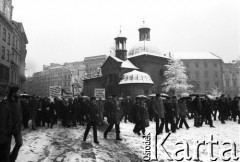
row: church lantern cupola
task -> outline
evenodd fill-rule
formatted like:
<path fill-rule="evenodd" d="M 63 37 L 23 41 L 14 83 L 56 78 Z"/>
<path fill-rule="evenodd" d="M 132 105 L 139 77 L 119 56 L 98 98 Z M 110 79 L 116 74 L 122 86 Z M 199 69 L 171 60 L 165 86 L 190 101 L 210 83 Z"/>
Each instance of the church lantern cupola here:
<path fill-rule="evenodd" d="M 143 25 L 138 29 L 139 31 L 139 41 L 150 41 L 150 29 L 145 23 L 145 21 L 143 21 Z"/>
<path fill-rule="evenodd" d="M 116 57 L 124 61 L 127 60 L 127 56 L 126 43 L 127 38 L 124 36 L 123 35 L 121 29 L 120 30 L 120 31 L 118 35 L 115 39 L 115 45 L 116 43 L 115 51 Z"/>

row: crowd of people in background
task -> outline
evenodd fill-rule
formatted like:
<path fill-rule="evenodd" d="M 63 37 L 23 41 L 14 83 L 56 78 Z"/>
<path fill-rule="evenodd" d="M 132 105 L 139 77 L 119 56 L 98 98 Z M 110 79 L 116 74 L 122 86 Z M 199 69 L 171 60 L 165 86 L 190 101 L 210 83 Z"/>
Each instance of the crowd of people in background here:
<path fill-rule="evenodd" d="M 187 130 L 190 127 L 187 122 L 186 118 L 194 120 L 194 127 L 200 127 L 207 123 L 212 128 L 214 128 L 213 121 L 220 120 L 222 124 L 225 124 L 227 120 L 231 120 L 240 124 L 240 98 L 236 96 L 233 99 L 222 94 L 220 98 L 212 99 L 205 95 L 197 95 L 186 97 L 177 98 L 176 96 L 170 96 L 158 94 L 154 96 L 149 97 L 142 95 L 133 97 L 119 98 L 115 95 L 110 96 L 106 99 L 96 98 L 95 97 L 79 96 L 75 98 L 50 98 L 46 97 L 42 98 L 37 96 L 19 96 L 19 88 L 13 86 L 9 91 L 7 98 L 1 98 L 0 105 L 0 159 L 8 158 L 11 162 L 16 160 L 18 152 L 22 144 L 21 128 L 26 129 L 30 127 L 33 131 L 41 127 L 46 127 L 50 129 L 55 125 L 60 124 L 64 127 L 69 128 L 69 127 L 86 126 L 86 128 L 83 141 L 86 141 L 89 132 L 92 126 L 93 128 L 94 142 L 98 144 L 99 142 L 97 138 L 97 127 L 109 124 L 103 134 L 104 138 L 107 139 L 107 135 L 115 124 L 116 136 L 116 140 L 122 140 L 120 137 L 120 122 L 130 122 L 135 124 L 133 132 L 138 135 L 145 135 L 145 130 L 149 125 L 149 121 L 154 121 L 156 124 L 156 135 L 162 134 L 165 126 L 165 132 L 171 132 L 175 133 L 178 129 L 183 129 L 183 123 Z M 15 139 L 16 143 L 12 152 L 10 154 L 11 146 L 11 141 L 12 135 Z"/>

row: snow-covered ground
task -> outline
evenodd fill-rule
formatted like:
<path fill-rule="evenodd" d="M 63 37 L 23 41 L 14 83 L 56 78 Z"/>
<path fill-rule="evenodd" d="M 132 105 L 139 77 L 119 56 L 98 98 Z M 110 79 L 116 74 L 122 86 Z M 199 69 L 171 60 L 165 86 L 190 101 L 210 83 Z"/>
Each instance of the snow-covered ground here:
<path fill-rule="evenodd" d="M 108 139 L 106 141 L 103 137 L 103 132 L 106 127 L 98 127 L 98 139 L 100 143 L 99 145 L 93 143 L 92 129 L 90 131 L 86 142 L 83 142 L 83 135 L 86 127 L 80 126 L 73 128 L 64 128 L 59 125 L 55 125 L 53 129 L 39 128 L 37 131 L 23 130 L 23 145 L 20 150 L 17 162 L 138 162 L 142 161 L 143 154 L 145 146 L 144 138 L 132 132 L 134 124 L 130 123 L 122 123 L 120 124 L 121 136 L 124 141 L 115 141 L 115 132 L 114 128 L 108 135 Z M 214 156 L 218 156 L 217 152 L 226 147 L 221 144 L 225 140 L 231 140 L 237 144 L 237 155 L 240 155 L 240 125 L 235 122 L 227 121 L 226 124 L 222 124 L 218 121 L 214 121 L 215 128 L 210 128 L 208 124 L 200 128 L 193 127 L 193 120 L 187 120 L 191 129 L 188 130 L 184 127 L 176 132 L 171 134 L 165 142 L 164 146 L 168 152 L 171 152 L 177 148 L 176 141 L 183 140 L 189 143 L 190 155 L 194 155 L 193 151 L 195 148 L 194 141 L 199 140 L 209 141 L 212 134 L 214 139 L 219 141 L 219 145 L 214 147 Z M 204 162 L 210 161 L 208 158 L 208 146 L 200 146 L 200 159 Z M 155 123 L 150 121 L 150 125 L 146 130 L 146 134 L 151 133 L 152 137 L 152 151 L 155 152 L 153 147 L 155 136 Z M 158 161 L 167 161 L 164 156 L 164 152 L 162 148 L 158 147 Z M 162 139 L 166 137 L 167 132 L 157 136 L 157 138 L 160 144 Z M 233 159 L 229 161 L 234 161 Z"/>

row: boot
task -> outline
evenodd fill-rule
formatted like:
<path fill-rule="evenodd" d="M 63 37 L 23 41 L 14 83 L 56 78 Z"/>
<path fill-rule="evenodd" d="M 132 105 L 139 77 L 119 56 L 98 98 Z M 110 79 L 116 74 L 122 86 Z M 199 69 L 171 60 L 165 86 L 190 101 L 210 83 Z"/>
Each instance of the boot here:
<path fill-rule="evenodd" d="M 116 134 L 116 140 L 122 141 L 121 137 L 120 139 L 120 134 L 118 134 L 120 133 Z"/>
<path fill-rule="evenodd" d="M 104 134 L 104 139 L 107 139 L 107 133 L 109 133 L 105 131 Z"/>

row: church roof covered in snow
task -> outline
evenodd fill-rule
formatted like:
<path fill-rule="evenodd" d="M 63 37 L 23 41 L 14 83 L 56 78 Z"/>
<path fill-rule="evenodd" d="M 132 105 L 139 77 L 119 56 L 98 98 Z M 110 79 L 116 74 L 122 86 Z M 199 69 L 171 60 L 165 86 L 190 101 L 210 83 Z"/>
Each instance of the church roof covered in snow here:
<path fill-rule="evenodd" d="M 127 60 L 125 61 L 121 64 L 121 68 L 135 69 L 140 69 L 134 65 L 128 60 Z"/>
<path fill-rule="evenodd" d="M 154 84 L 150 76 L 151 75 L 149 75 L 146 73 L 135 70 L 132 71 L 127 73 L 126 72 L 123 76 L 123 79 L 121 80 L 119 84 L 131 84 L 140 83 L 144 84 L 142 83 L 149 84 Z"/>
<path fill-rule="evenodd" d="M 172 57 L 175 59 L 221 59 L 220 57 L 210 52 L 171 52 Z"/>
<path fill-rule="evenodd" d="M 148 52 L 140 52 L 140 53 L 129 56 L 127 57 L 130 58 L 141 56 L 147 55 L 152 56 L 158 57 L 169 58 L 169 55 L 165 54 L 160 54 L 162 55 Z"/>
<path fill-rule="evenodd" d="M 154 44 L 150 41 L 140 41 L 134 45 L 128 52 L 129 57 L 130 56 L 138 54 L 144 52 L 156 54 L 161 55 L 161 52 L 160 51 L 155 44 Z"/>
<path fill-rule="evenodd" d="M 126 60 L 124 61 L 114 56 L 110 56 L 112 55 L 108 56 L 114 59 L 114 60 L 121 63 L 121 68 L 134 69 L 140 69 L 137 67 L 132 63 L 128 60 Z"/>

